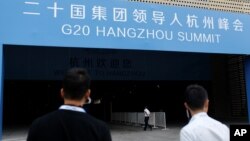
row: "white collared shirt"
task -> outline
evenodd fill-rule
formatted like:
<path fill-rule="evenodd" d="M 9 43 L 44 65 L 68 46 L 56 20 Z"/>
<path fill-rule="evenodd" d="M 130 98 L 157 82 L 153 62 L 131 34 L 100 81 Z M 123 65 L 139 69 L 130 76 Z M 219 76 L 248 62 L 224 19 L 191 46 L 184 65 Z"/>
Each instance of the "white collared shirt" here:
<path fill-rule="evenodd" d="M 150 116 L 150 112 L 146 107 L 144 110 L 144 115 L 145 117 L 149 117 Z"/>
<path fill-rule="evenodd" d="M 193 116 L 187 125 L 181 129 L 180 136 L 180 141 L 229 141 L 230 136 L 229 133 L 229 128 L 225 125 L 218 121 L 208 116 L 204 111 Z"/>
<path fill-rule="evenodd" d="M 62 110 L 68 110 L 75 111 L 79 112 L 86 113 L 86 112 L 83 108 L 75 106 L 67 105 L 62 105 L 62 107 L 61 105 L 59 109 Z"/>

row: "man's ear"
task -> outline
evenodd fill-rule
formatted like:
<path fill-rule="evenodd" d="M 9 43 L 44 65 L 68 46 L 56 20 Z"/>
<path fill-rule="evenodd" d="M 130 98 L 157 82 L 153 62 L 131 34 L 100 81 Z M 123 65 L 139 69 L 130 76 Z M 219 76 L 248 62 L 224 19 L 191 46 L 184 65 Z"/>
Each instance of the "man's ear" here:
<path fill-rule="evenodd" d="M 88 89 L 83 98 L 85 100 L 85 104 L 90 104 L 91 102 L 91 100 L 90 95 L 91 91 L 92 90 Z"/>
<path fill-rule="evenodd" d="M 189 107 L 187 103 L 185 101 L 184 104 L 185 108 L 189 110 Z"/>
<path fill-rule="evenodd" d="M 208 112 L 209 104 L 209 100 L 207 100 L 209 99 L 205 100 L 204 107 L 204 111 L 207 112 Z"/>
<path fill-rule="evenodd" d="M 88 99 L 90 96 L 91 90 L 89 88 L 85 94 L 85 99 Z"/>
<path fill-rule="evenodd" d="M 64 89 L 62 88 L 61 87 L 60 92 L 61 98 L 64 98 Z"/>

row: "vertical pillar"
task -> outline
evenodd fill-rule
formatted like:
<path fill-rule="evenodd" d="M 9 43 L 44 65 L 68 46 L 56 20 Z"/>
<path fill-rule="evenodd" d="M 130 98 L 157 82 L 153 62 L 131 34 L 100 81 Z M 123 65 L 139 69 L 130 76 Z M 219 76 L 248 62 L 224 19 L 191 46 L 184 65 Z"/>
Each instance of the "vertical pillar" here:
<path fill-rule="evenodd" d="M 247 106 L 248 110 L 248 121 L 250 124 L 250 56 L 248 56 L 247 58 L 246 56 L 245 63 L 245 74 L 246 88 L 246 94 L 247 102 L 248 108 Z"/>
<path fill-rule="evenodd" d="M 3 67 L 4 69 L 3 64 L 3 46 L 0 42 L 0 140 L 2 140 L 2 131 L 3 123 L 2 125 L 3 115 L 3 111 L 2 113 L 3 109 Z"/>

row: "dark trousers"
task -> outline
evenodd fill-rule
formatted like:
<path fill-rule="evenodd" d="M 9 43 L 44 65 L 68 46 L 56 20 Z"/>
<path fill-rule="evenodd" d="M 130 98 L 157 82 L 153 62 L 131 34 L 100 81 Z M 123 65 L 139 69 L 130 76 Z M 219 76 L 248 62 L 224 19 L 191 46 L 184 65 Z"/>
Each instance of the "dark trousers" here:
<path fill-rule="evenodd" d="M 145 117 L 144 121 L 145 123 L 144 130 L 146 130 L 148 126 L 149 126 L 149 127 L 152 131 L 152 126 L 148 124 L 149 118 L 150 117 Z"/>

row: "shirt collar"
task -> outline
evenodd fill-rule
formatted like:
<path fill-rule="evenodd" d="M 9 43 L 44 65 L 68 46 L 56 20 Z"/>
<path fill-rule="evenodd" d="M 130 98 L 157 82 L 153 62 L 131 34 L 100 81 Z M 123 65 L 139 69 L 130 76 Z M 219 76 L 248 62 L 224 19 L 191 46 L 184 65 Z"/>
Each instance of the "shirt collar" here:
<path fill-rule="evenodd" d="M 69 105 L 62 105 L 62 107 L 61 105 L 59 109 L 62 110 L 68 110 L 75 111 L 79 112 L 86 113 L 86 112 L 83 108 L 75 106 Z"/>
<path fill-rule="evenodd" d="M 192 116 L 192 117 L 190 121 L 190 122 L 198 118 L 199 118 L 203 117 L 208 116 L 206 112 L 201 112 L 199 113 L 198 113 Z"/>

